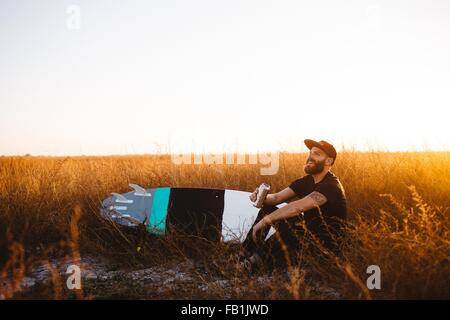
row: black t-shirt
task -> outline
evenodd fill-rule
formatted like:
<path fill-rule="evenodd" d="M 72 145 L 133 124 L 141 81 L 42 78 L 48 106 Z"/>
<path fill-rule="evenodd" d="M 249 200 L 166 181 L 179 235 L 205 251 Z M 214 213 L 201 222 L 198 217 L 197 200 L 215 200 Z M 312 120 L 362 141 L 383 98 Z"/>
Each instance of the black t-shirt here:
<path fill-rule="evenodd" d="M 301 199 L 314 191 L 319 192 L 327 198 L 327 202 L 320 207 L 320 212 L 316 207 L 305 212 L 303 216 L 307 229 L 321 239 L 328 248 L 334 247 L 336 243 L 333 239 L 339 240 L 342 236 L 343 229 L 341 224 L 347 219 L 347 210 L 346 199 L 344 189 L 339 180 L 330 170 L 320 182 L 316 183 L 312 175 L 307 175 L 292 182 L 289 186 L 296 194 Z"/>

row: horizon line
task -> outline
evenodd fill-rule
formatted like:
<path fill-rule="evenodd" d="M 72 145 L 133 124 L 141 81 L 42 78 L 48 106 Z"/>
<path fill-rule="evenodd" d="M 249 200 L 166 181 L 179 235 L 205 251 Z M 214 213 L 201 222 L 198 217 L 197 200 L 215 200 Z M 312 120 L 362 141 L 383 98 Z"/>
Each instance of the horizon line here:
<path fill-rule="evenodd" d="M 282 150 L 280 151 L 273 151 L 243 152 L 224 152 L 216 153 L 212 152 L 200 153 L 195 152 L 181 153 L 164 153 L 160 152 L 150 153 L 127 153 L 105 154 L 64 154 L 60 155 L 50 154 L 32 154 L 30 153 L 6 155 L 8 154 L 0 154 L 0 158 L 25 157 L 47 157 L 51 158 L 78 157 L 116 157 L 139 156 L 166 156 L 189 155 L 193 156 L 214 155 L 244 155 L 267 154 L 279 153 L 280 154 L 307 154 L 309 151 L 297 151 L 295 152 Z M 338 155 L 342 153 L 413 153 L 450 153 L 450 150 L 396 150 L 392 151 L 386 150 L 378 150 L 374 149 L 370 150 L 345 149 L 345 150 L 338 151 Z"/>

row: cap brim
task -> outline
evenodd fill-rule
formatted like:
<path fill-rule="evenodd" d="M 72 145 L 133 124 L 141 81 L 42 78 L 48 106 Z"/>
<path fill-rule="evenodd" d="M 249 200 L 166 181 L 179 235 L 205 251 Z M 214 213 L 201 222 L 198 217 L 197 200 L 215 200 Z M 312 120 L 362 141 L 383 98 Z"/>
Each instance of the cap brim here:
<path fill-rule="evenodd" d="M 316 147 L 322 150 L 323 150 L 323 146 L 321 145 L 317 142 L 313 140 L 309 139 L 305 139 L 304 142 L 308 149 L 313 149 L 311 148 Z"/>

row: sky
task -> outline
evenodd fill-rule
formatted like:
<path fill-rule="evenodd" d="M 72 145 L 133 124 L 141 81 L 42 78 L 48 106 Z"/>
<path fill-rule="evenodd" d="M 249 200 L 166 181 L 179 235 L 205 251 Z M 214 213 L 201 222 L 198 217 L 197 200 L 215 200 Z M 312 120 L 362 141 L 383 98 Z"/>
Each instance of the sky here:
<path fill-rule="evenodd" d="M 307 151 L 302 141 L 307 138 L 330 141 L 339 149 L 398 151 L 450 150 L 449 110 L 450 102 L 450 1 L 377 1 L 373 0 L 341 1 L 231 0 L 97 1 L 1 0 L 0 5 L 0 155 L 90 155 L 197 152 L 253 152 L 273 150 L 296 152 Z"/>

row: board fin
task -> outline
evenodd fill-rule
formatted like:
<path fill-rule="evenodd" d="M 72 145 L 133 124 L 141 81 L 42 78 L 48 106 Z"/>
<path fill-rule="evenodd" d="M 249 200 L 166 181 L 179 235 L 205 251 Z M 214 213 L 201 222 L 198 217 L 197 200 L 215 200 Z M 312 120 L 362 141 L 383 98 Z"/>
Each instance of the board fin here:
<path fill-rule="evenodd" d="M 136 225 L 134 226 L 142 224 L 142 222 L 135 218 L 127 214 L 113 214 L 112 216 L 111 214 L 111 219 L 115 221 L 115 220 L 124 219 L 128 221 L 130 223 Z"/>
<path fill-rule="evenodd" d="M 136 184 L 129 184 L 130 187 L 135 190 L 135 191 L 134 195 L 139 196 L 145 196 L 150 197 L 151 195 L 150 193 L 146 193 L 148 192 L 143 188 L 140 186 Z"/>
<path fill-rule="evenodd" d="M 115 202 L 118 203 L 133 203 L 133 200 L 130 200 L 128 199 L 124 196 L 120 194 L 116 193 L 112 192 L 114 193 L 111 193 L 112 195 L 116 197 Z"/>
<path fill-rule="evenodd" d="M 125 211 L 128 209 L 126 206 L 112 206 L 111 205 L 110 210 L 114 210 Z"/>

